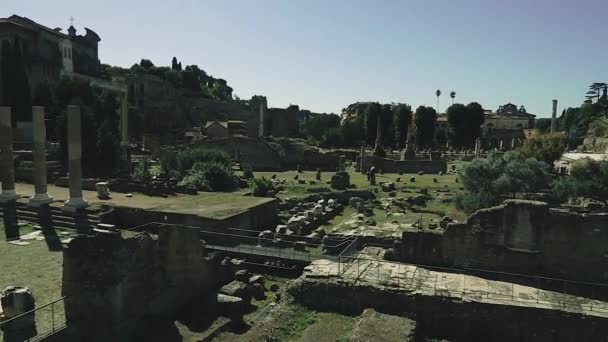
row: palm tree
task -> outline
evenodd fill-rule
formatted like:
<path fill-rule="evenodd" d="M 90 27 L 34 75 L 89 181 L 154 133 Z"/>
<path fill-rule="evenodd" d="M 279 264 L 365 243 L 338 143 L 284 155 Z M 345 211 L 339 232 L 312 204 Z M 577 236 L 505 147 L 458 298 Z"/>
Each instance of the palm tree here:
<path fill-rule="evenodd" d="M 455 91 L 451 91 L 450 96 L 452 100 L 452 106 L 454 103 L 454 99 L 456 95 L 456 92 Z"/>
<path fill-rule="evenodd" d="M 441 90 L 439 89 L 437 89 L 435 95 L 436 93 L 437 99 L 437 113 L 439 113 L 439 98 L 441 94 Z"/>

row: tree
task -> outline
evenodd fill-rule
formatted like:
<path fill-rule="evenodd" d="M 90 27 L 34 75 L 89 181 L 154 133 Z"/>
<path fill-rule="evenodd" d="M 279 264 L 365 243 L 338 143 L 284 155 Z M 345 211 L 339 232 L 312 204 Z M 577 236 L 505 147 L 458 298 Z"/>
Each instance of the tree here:
<path fill-rule="evenodd" d="M 360 147 L 361 142 L 365 140 L 365 131 L 364 118 L 361 114 L 355 117 L 344 121 L 341 126 L 343 141 L 345 147 Z"/>
<path fill-rule="evenodd" d="M 440 89 L 437 89 L 435 93 L 435 94 L 437 98 L 437 105 L 436 112 L 439 112 L 439 98 L 441 94 L 442 93 Z"/>
<path fill-rule="evenodd" d="M 178 68 L 178 65 L 177 58 L 175 57 L 173 57 L 172 60 L 171 70 L 176 70 L 177 72 Z"/>
<path fill-rule="evenodd" d="M 585 158 L 574 163 L 571 168 L 570 177 L 565 177 L 558 180 L 554 183 L 553 190 L 557 197 L 562 199 L 569 198 L 575 199 L 581 197 L 592 199 L 608 205 L 608 161 L 604 160 L 599 161 L 595 161 L 588 158 Z"/>
<path fill-rule="evenodd" d="M 530 137 L 526 141 L 526 145 L 519 148 L 519 151 L 525 156 L 529 158 L 534 158 L 544 162 L 548 165 L 552 166 L 554 162 L 562 156 L 566 150 L 566 139 L 562 133 L 546 133 Z"/>
<path fill-rule="evenodd" d="M 540 118 L 535 120 L 534 124 L 534 128 L 536 128 L 539 132 L 543 133 L 547 133 L 550 132 L 551 124 L 551 119 L 549 118 Z"/>
<path fill-rule="evenodd" d="M 450 139 L 452 145 L 458 147 L 465 147 L 473 145 L 475 141 L 481 134 L 481 126 L 483 123 L 485 118 L 483 109 L 480 104 L 473 102 L 465 106 L 461 104 L 455 104 L 449 107 L 447 111 L 447 118 L 450 129 L 449 139 Z"/>
<path fill-rule="evenodd" d="M 310 139 L 320 142 L 324 141 L 324 138 L 328 130 L 333 129 L 338 129 L 340 126 L 340 116 L 333 114 L 321 114 L 317 115 L 312 115 L 306 120 L 302 121 L 300 130 L 303 136 Z"/>
<path fill-rule="evenodd" d="M 389 104 L 384 104 L 381 108 L 381 116 L 382 114 L 381 122 L 382 128 L 381 126 L 382 136 L 382 146 L 386 147 L 395 148 L 395 136 L 394 115 L 392 106 Z"/>
<path fill-rule="evenodd" d="M 142 67 L 146 69 L 151 69 L 155 67 L 151 60 L 147 59 L 141 59 L 140 63 L 138 64 Z"/>
<path fill-rule="evenodd" d="M 418 146 L 422 148 L 431 147 L 433 142 L 434 136 L 435 123 L 437 115 L 436 111 L 431 107 L 419 106 L 416 110 L 415 118 L 415 122 L 417 129 L 417 135 L 416 139 Z"/>
<path fill-rule="evenodd" d="M 343 146 L 344 142 L 342 132 L 339 127 L 333 127 L 328 129 L 327 129 L 323 135 L 322 140 L 320 146 L 324 148 L 337 148 Z"/>
<path fill-rule="evenodd" d="M 407 140 L 409 126 L 411 122 L 412 116 L 412 111 L 410 106 L 401 104 L 394 107 L 396 127 L 395 137 L 396 143 L 396 147 L 400 150 L 404 148 Z"/>
<path fill-rule="evenodd" d="M 494 153 L 487 158 L 477 158 L 463 168 L 459 177 L 464 189 L 455 196 L 455 203 L 457 207 L 469 213 L 482 208 L 497 205 L 505 198 L 515 198 L 517 194 L 533 192 L 549 187 L 551 175 L 546 164 L 533 158 L 527 158 L 517 151 L 511 151 L 501 155 Z"/>
<path fill-rule="evenodd" d="M 375 102 L 368 104 L 365 110 L 365 130 L 366 140 L 368 145 L 374 145 L 375 143 L 377 131 L 377 125 L 378 115 L 382 115 L 380 114 L 382 109 L 380 104 Z"/>

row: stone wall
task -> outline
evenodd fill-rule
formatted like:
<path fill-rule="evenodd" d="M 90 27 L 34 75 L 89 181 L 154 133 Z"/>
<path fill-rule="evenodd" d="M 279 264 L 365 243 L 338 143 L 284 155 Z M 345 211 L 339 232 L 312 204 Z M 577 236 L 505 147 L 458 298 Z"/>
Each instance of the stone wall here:
<path fill-rule="evenodd" d="M 339 163 L 339 158 L 334 155 L 329 153 L 325 153 L 314 147 L 300 143 L 291 143 L 283 145 L 276 143 L 269 143 L 264 140 L 237 136 L 229 137 L 228 138 L 202 141 L 196 144 L 206 147 L 221 149 L 240 162 L 243 167 L 250 167 L 255 171 L 274 171 L 295 170 L 299 164 L 304 170 L 315 170 L 318 168 L 324 171 L 336 171 Z"/>
<path fill-rule="evenodd" d="M 114 340 L 126 340 L 139 319 L 149 316 L 171 317 L 196 297 L 207 294 L 216 286 L 214 274 L 216 265 L 204 259 L 204 245 L 199 241 L 198 230 L 180 227 L 160 227 L 157 237 L 145 233 L 129 238 L 122 238 L 119 233 L 100 233 L 95 237 L 79 235 L 70 242 L 64 253 L 62 294 L 67 297 L 65 301 L 65 312 L 68 325 L 71 331 L 86 335 L 86 341 L 95 341 L 112 336 Z"/>
<path fill-rule="evenodd" d="M 578 213 L 560 208 L 551 208 L 544 202 L 521 200 L 506 200 L 503 205 L 480 210 L 469 217 L 466 223 L 449 223 L 440 239 L 430 239 L 422 233 L 404 234 L 402 240 L 395 243 L 395 254 L 397 259 L 410 262 L 461 268 L 475 268 L 528 274 L 597 282 L 608 282 L 608 213 Z"/>
<path fill-rule="evenodd" d="M 201 146 L 220 149 L 226 152 L 233 158 L 241 162 L 241 165 L 250 167 L 255 171 L 278 171 L 283 169 L 283 160 L 279 153 L 263 140 L 244 137 L 229 137 L 224 139 L 202 141 L 198 143 Z"/>
<path fill-rule="evenodd" d="M 416 320 L 418 329 L 425 335 L 440 339 L 446 339 L 455 341 L 534 342 L 567 342 L 590 341 L 608 341 L 608 325 L 604 317 L 590 316 L 580 313 L 568 313 L 551 309 L 457 300 L 438 296 L 431 296 L 401 291 L 393 291 L 365 285 L 355 286 L 347 282 L 309 281 L 300 279 L 289 286 L 289 291 L 298 302 L 316 310 L 354 314 L 360 314 L 364 309 L 372 308 L 380 312 L 404 316 Z"/>
<path fill-rule="evenodd" d="M 447 172 L 447 163 L 443 160 L 407 160 L 403 161 L 383 158 L 372 156 L 366 156 L 365 161 L 364 170 L 368 170 L 373 166 L 377 169 L 389 173 L 396 173 L 400 172 L 407 173 L 415 173 L 422 171 L 426 173 L 432 173 Z M 360 164 L 360 158 L 357 158 L 357 164 Z"/>

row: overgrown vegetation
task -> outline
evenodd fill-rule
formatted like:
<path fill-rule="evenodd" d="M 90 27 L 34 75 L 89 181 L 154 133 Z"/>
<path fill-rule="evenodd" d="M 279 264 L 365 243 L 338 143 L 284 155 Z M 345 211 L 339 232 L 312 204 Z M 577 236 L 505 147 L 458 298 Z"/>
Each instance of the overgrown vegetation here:
<path fill-rule="evenodd" d="M 45 107 L 47 118 L 47 128 L 50 140 L 59 140 L 64 163 L 67 163 L 67 125 L 66 110 L 68 105 L 79 105 L 81 110 L 82 135 L 82 157 L 83 167 L 86 175 L 105 176 L 112 175 L 117 168 L 120 159 L 119 104 L 116 95 L 105 92 L 98 88 L 90 85 L 89 81 L 69 78 L 62 78 L 56 85 L 45 82 L 38 84 L 34 92 L 33 104 Z"/>
<path fill-rule="evenodd" d="M 231 167 L 231 160 L 227 153 L 220 150 L 197 147 L 177 151 L 167 150 L 162 152 L 160 158 L 160 168 L 163 175 L 178 179 L 180 185 L 193 187 L 200 190 L 207 191 L 229 191 L 234 189 L 237 185 L 234 173 Z"/>
<path fill-rule="evenodd" d="M 253 179 L 253 186 L 252 184 L 253 189 L 252 190 L 253 196 L 260 197 L 265 197 L 267 196 L 269 191 L 273 190 L 273 185 L 271 180 L 264 177 L 260 178 L 257 178 Z"/>
<path fill-rule="evenodd" d="M 236 183 L 233 172 L 229 165 L 227 165 L 213 161 L 207 161 L 203 162 L 196 162 L 193 166 L 180 181 L 180 185 L 194 187 L 197 189 L 205 191 L 230 191 L 234 189 L 236 185 Z"/>
<path fill-rule="evenodd" d="M 562 156 L 566 149 L 566 137 L 561 133 L 547 133 L 530 137 L 526 139 L 526 144 L 518 149 L 525 157 L 532 158 L 542 161 L 551 166 L 558 159 Z"/>
<path fill-rule="evenodd" d="M 460 177 L 464 190 L 457 194 L 454 199 L 457 207 L 465 212 L 470 213 L 478 209 L 496 205 L 506 198 L 515 198 L 517 194 L 523 194 L 548 189 L 551 181 L 551 175 L 546 164 L 533 158 L 527 158 L 515 150 L 502 155 L 492 154 L 487 158 L 476 158 L 462 169 Z"/>
<path fill-rule="evenodd" d="M 556 196 L 561 199 L 575 199 L 579 197 L 588 198 L 602 203 L 608 206 L 608 160 L 596 161 L 586 158 L 573 163 L 571 170 L 571 176 L 558 179 L 554 184 L 553 190 Z"/>

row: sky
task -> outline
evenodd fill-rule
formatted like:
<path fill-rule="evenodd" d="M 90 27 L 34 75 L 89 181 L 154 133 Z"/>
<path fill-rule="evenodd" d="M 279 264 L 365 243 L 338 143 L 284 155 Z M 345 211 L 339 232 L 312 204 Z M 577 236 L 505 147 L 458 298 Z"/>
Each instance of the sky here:
<path fill-rule="evenodd" d="M 438 109 L 442 112 L 452 103 L 448 93 L 455 90 L 457 103 L 479 102 L 484 108 L 493 110 L 508 102 L 524 106 L 539 117 L 551 116 L 552 99 L 559 100 L 558 110 L 581 105 L 589 84 L 597 81 L 608 82 L 608 36 L 606 22 L 608 0 L 255 0 L 176 0 L 172 1 L 108 0 L 101 1 L 69 0 L 0 0 L 0 18 L 16 14 L 27 17 L 49 27 L 68 28 L 71 16 L 79 33 L 84 34 L 84 26 L 94 30 L 101 38 L 99 53 L 102 63 L 129 67 L 143 58 L 151 59 L 155 65 L 170 65 L 173 55 L 184 65 L 195 64 L 215 77 L 226 79 L 238 97 L 249 98 L 253 95 L 266 95 L 270 107 L 285 107 L 293 103 L 316 112 L 340 113 L 348 104 L 359 101 L 404 102 L 415 108 L 420 105 L 437 106 L 436 89 L 442 90 Z"/>

